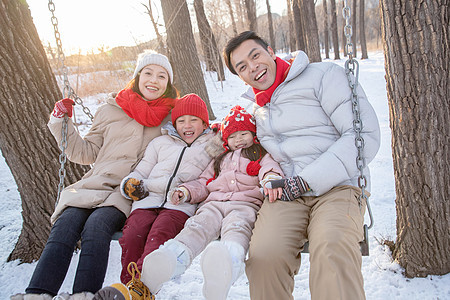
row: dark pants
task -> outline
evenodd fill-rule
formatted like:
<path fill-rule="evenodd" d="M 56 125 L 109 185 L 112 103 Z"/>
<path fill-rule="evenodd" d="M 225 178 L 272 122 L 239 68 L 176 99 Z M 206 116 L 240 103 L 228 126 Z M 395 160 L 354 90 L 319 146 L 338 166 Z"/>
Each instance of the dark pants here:
<path fill-rule="evenodd" d="M 126 221 L 123 231 L 123 236 L 118 240 L 122 248 L 122 263 L 121 282 L 125 284 L 131 280 L 131 276 L 127 270 L 128 264 L 135 261 L 141 272 L 144 258 L 148 254 L 157 249 L 166 241 L 175 237 L 183 228 L 185 223 L 189 216 L 184 212 L 176 210 L 161 208 L 156 209 L 137 209 L 132 212 Z"/>
<path fill-rule="evenodd" d="M 25 293 L 46 293 L 53 296 L 57 294 L 66 276 L 76 244 L 81 239 L 81 249 L 73 287 L 73 293 L 88 292 L 95 293 L 102 287 L 108 263 L 111 238 L 113 233 L 121 229 L 125 221 L 126 217 L 122 212 L 114 207 L 102 207 L 94 209 L 67 207 L 52 227 L 49 238 L 30 281 Z"/>

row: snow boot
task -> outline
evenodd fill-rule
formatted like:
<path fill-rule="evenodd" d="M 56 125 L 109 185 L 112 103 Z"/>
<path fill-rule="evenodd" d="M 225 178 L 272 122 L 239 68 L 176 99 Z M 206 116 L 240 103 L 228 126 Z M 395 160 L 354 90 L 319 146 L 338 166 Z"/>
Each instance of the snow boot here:
<path fill-rule="evenodd" d="M 132 299 L 131 295 L 127 286 L 121 283 L 116 283 L 109 286 L 107 286 L 99 290 L 94 296 L 93 300 L 126 300 L 132 300 Z"/>
<path fill-rule="evenodd" d="M 52 300 L 93 300 L 94 296 L 95 295 L 89 292 L 80 292 L 82 293 L 71 294 L 67 293 L 63 293 L 59 294 L 52 298 Z"/>
<path fill-rule="evenodd" d="M 47 294 L 27 294 L 20 293 L 20 294 L 11 295 L 10 300 L 52 300 L 53 298 L 51 295 Z"/>
<path fill-rule="evenodd" d="M 155 300 L 155 297 L 144 284 L 141 280 L 141 275 L 135 262 L 130 262 L 127 269 L 132 278 L 129 282 L 125 285 L 121 283 L 116 283 L 101 289 L 95 294 L 93 300 Z"/>
<path fill-rule="evenodd" d="M 151 293 L 156 294 L 160 289 L 164 283 L 170 280 L 174 277 L 183 274 L 192 261 L 191 251 L 183 244 L 173 239 L 166 242 L 158 249 L 150 253 L 144 258 L 142 270 L 142 281 L 149 289 Z"/>
<path fill-rule="evenodd" d="M 203 291 L 203 296 L 208 300 L 226 300 L 231 285 L 237 280 L 244 270 L 244 263 L 245 255 L 244 248 L 238 243 L 230 241 L 212 241 L 206 248 L 201 258 L 201 266 L 204 278 Z"/>

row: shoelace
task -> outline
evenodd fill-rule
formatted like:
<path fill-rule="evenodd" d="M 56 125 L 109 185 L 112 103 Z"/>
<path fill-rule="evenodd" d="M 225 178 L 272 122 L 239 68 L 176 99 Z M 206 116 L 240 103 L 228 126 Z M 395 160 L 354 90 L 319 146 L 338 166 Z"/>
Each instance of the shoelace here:
<path fill-rule="evenodd" d="M 149 290 L 142 282 L 140 279 L 141 275 L 141 274 L 135 262 L 131 262 L 127 267 L 128 274 L 129 273 L 132 277 L 132 279 L 128 282 L 126 286 L 129 288 L 133 287 L 139 289 L 143 294 L 143 299 L 150 300 L 155 300 L 155 297 Z"/>

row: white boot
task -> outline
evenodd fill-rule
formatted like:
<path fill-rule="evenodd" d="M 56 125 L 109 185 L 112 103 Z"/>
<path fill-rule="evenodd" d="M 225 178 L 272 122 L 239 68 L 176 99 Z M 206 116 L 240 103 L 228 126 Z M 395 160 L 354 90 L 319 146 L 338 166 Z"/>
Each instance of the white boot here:
<path fill-rule="evenodd" d="M 158 249 L 150 253 L 144 258 L 141 277 L 141 281 L 147 286 L 152 294 L 156 294 L 161 288 L 162 284 L 168 281 L 174 277 L 183 274 L 192 261 L 190 250 L 183 244 L 173 239 L 168 241 Z"/>
<path fill-rule="evenodd" d="M 244 263 L 245 255 L 244 248 L 238 243 L 230 241 L 219 242 L 218 240 L 210 243 L 206 249 L 205 249 L 201 259 L 201 266 L 204 278 L 203 293 L 204 297 L 208 300 L 226 300 L 231 285 L 237 280 L 244 270 Z"/>
<path fill-rule="evenodd" d="M 53 297 L 47 294 L 16 294 L 12 296 L 11 295 L 10 300 L 52 300 Z"/>
<path fill-rule="evenodd" d="M 79 293 L 73 294 L 69 296 L 68 300 L 92 300 L 94 298 L 94 294 L 93 294 L 89 292 L 83 292 Z"/>

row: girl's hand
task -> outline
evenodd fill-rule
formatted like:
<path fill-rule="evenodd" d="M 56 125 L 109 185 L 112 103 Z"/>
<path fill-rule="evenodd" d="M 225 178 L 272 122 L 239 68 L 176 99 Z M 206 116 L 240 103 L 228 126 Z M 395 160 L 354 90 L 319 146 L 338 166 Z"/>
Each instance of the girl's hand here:
<path fill-rule="evenodd" d="M 190 196 L 189 191 L 187 188 L 183 187 L 179 187 L 170 191 L 168 195 L 168 198 L 173 205 L 179 205 L 179 204 L 184 202 L 189 201 Z"/>
<path fill-rule="evenodd" d="M 177 205 L 181 203 L 181 199 L 184 197 L 184 193 L 180 190 L 175 190 L 177 191 L 174 191 L 172 195 L 171 202 L 172 204 Z"/>

